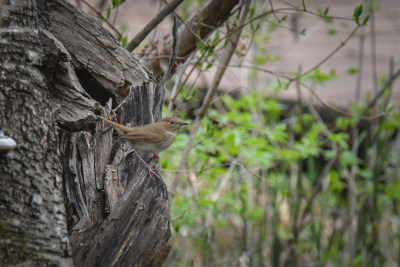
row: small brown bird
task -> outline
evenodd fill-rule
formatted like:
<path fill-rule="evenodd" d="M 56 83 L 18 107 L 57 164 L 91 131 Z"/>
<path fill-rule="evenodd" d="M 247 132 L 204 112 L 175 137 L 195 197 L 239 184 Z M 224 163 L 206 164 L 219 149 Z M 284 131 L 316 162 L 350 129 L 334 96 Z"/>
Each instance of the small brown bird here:
<path fill-rule="evenodd" d="M 130 128 L 117 123 L 107 119 L 101 116 L 96 116 L 110 124 L 117 129 L 124 133 L 121 138 L 128 141 L 133 149 L 137 152 L 148 153 L 154 153 L 154 156 L 158 157 L 157 153 L 166 150 L 174 142 L 176 135 L 179 130 L 180 126 L 186 125 L 189 123 L 184 122 L 180 119 L 175 117 L 170 117 L 164 118 L 160 121 L 156 123 L 148 124 L 140 127 Z M 151 173 L 160 178 L 142 158 L 136 153 L 139 159 Z"/>

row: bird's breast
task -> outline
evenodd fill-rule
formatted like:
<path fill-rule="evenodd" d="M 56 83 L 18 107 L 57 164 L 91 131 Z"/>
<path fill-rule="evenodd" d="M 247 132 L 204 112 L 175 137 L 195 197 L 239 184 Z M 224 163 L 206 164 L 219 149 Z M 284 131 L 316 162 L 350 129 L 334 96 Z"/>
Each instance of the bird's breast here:
<path fill-rule="evenodd" d="M 165 146 L 164 150 L 168 148 L 173 142 L 176 136 L 176 132 L 166 131 L 165 132 L 165 140 L 164 140 L 166 148 Z"/>

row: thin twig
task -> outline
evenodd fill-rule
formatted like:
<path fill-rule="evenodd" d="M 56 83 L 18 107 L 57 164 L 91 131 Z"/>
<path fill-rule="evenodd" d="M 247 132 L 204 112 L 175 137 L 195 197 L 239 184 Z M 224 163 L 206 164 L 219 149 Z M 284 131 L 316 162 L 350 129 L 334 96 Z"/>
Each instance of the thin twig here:
<path fill-rule="evenodd" d="M 158 27 L 156 27 L 152 32 L 151 40 L 155 40 L 156 39 Z M 163 5 L 161 0 L 160 2 L 159 0 L 159 6 L 157 12 L 158 12 L 157 15 L 161 10 Z M 168 2 L 165 3 L 168 4 Z"/>
<path fill-rule="evenodd" d="M 174 103 L 173 99 L 175 99 L 178 92 L 179 85 L 186 70 L 190 63 L 190 59 L 188 59 L 188 60 L 184 62 L 185 63 L 181 65 L 179 69 L 178 74 L 174 82 L 174 85 L 172 89 L 168 106 L 166 114 L 167 116 L 171 113 L 172 109 L 172 107 Z"/>
<path fill-rule="evenodd" d="M 370 0 L 370 18 L 369 20 L 371 36 L 370 42 L 371 40 L 371 56 L 372 78 L 373 88 L 376 92 L 377 88 L 378 84 L 377 66 L 376 51 L 376 39 L 375 18 L 375 13 L 373 9 L 374 4 L 373 0 Z"/>
<path fill-rule="evenodd" d="M 195 36 L 197 40 L 201 42 L 203 46 L 207 47 L 207 44 L 205 44 L 202 38 L 195 32 L 193 30 L 189 25 L 179 14 L 174 11 L 173 10 L 173 14 L 178 18 L 178 20 L 182 22 L 191 33 Z M 167 4 L 169 3 L 165 0 L 162 1 Z M 192 23 L 193 25 L 193 22 Z"/>
<path fill-rule="evenodd" d="M 271 11 L 275 18 L 280 24 L 281 22 L 281 21 L 277 16 L 274 11 L 274 6 L 273 8 L 272 0 L 269 0 L 270 5 L 271 7 Z"/>
<path fill-rule="evenodd" d="M 118 39 L 120 39 L 122 35 L 106 18 L 100 13 L 102 12 L 100 12 L 92 6 L 85 0 L 80 0 L 84 3 L 91 9 L 102 19 L 106 22 L 106 24 L 110 26 L 117 34 Z"/>
<path fill-rule="evenodd" d="M 183 81 L 178 89 L 174 95 L 173 97 L 172 95 L 171 101 L 174 102 L 179 93 L 187 82 L 189 78 L 197 67 L 198 65 L 205 56 L 207 53 L 207 51 L 204 51 L 193 66 L 191 70 L 189 71 L 188 76 L 187 74 L 184 81 Z"/>
<path fill-rule="evenodd" d="M 280 1 L 293 8 L 297 8 L 297 9 L 299 8 L 295 5 L 284 0 L 280 0 Z"/>
<path fill-rule="evenodd" d="M 297 8 L 277 8 L 279 9 L 269 10 L 258 15 L 247 21 L 242 25 L 237 26 L 236 28 L 232 29 L 230 33 L 231 34 L 235 31 L 240 29 L 246 26 L 254 21 L 259 19 L 274 12 L 274 13 L 278 13 L 282 12 L 283 13 L 289 11 L 299 12 L 303 12 L 311 14 L 317 16 L 321 18 L 330 19 L 337 19 L 341 20 L 354 21 L 354 19 L 352 18 L 343 17 L 335 16 L 330 16 L 324 15 L 307 10 L 305 10 Z M 229 34 L 228 34 L 223 38 L 228 38 Z"/>
<path fill-rule="evenodd" d="M 115 12 L 114 17 L 113 23 L 112 23 L 114 27 L 115 24 L 119 9 L 119 6 L 121 5 L 118 5 Z"/>
<path fill-rule="evenodd" d="M 332 51 L 322 60 L 317 64 L 311 68 L 307 71 L 302 74 L 302 75 L 306 75 L 315 70 L 315 69 L 319 67 L 332 57 L 338 51 L 343 47 L 346 45 L 346 44 L 353 36 L 361 26 L 359 25 L 353 29 L 353 30 L 347 37 L 344 41 L 343 41 Z"/>
<path fill-rule="evenodd" d="M 236 91 L 240 89 L 249 89 L 248 87 L 240 86 L 236 87 L 235 87 L 228 90 L 224 90 L 224 94 L 223 94 L 219 96 L 215 97 L 211 103 L 212 104 L 213 104 L 220 100 L 224 95 L 229 94 Z"/>
<path fill-rule="evenodd" d="M 331 105 L 326 102 L 313 90 L 309 86 L 304 83 L 300 82 L 300 85 L 309 91 L 313 95 L 314 95 L 319 102 L 324 106 L 338 113 L 349 117 L 353 117 L 362 120 L 373 120 L 386 115 L 386 113 L 380 113 L 375 115 L 369 116 L 363 116 L 369 111 L 369 107 L 361 116 L 355 116 L 352 114 L 343 110 L 341 110 Z M 291 82 L 291 81 L 295 81 L 300 78 L 300 76 L 296 77 L 291 77 L 287 75 L 283 74 L 278 74 L 273 71 L 262 68 L 257 66 L 247 65 L 242 65 L 239 67 L 246 68 L 250 68 L 254 69 L 279 77 L 284 78 Z M 384 85 L 380 89 L 371 102 L 376 102 L 384 91 L 384 89 L 394 82 L 400 74 L 400 68 L 390 79 L 386 81 Z M 230 65 L 230 67 L 238 67 L 240 66 L 234 65 Z M 372 105 L 372 103 L 369 104 Z"/>
<path fill-rule="evenodd" d="M 316 180 L 314 184 L 312 193 L 309 199 L 308 200 L 300 221 L 299 226 L 297 230 L 299 233 L 306 225 L 307 224 L 305 220 L 308 215 L 310 214 L 312 206 L 318 194 L 323 188 L 322 189 L 322 184 L 323 178 L 325 178 L 328 174 L 331 169 L 332 169 L 333 165 L 337 160 L 341 151 L 337 150 L 335 155 L 329 161 L 325 166 L 324 168 Z"/>
<path fill-rule="evenodd" d="M 376 105 L 376 103 L 382 95 L 387 88 L 391 86 L 394 81 L 400 76 L 400 67 L 398 70 L 391 75 L 379 89 L 376 93 L 373 98 L 369 103 L 362 114 L 360 115 L 363 116 L 367 113 L 368 113 L 369 109 Z"/>
<path fill-rule="evenodd" d="M 363 70 L 364 52 L 364 44 L 365 32 L 364 34 L 365 28 L 361 28 L 361 31 L 359 35 L 358 42 L 358 50 L 357 69 L 356 85 L 355 92 L 355 101 L 359 101 L 361 94 L 361 86 Z"/>
<path fill-rule="evenodd" d="M 144 57 L 140 56 L 145 54 L 143 53 L 135 53 L 136 56 L 140 57 L 141 60 L 156 59 L 168 59 L 170 58 L 170 54 L 157 55 L 151 56 L 142 56 Z M 175 58 L 182 61 L 186 59 L 187 57 L 178 56 Z"/>
<path fill-rule="evenodd" d="M 212 201 L 217 201 L 219 197 L 219 196 L 224 189 L 226 184 L 231 177 L 232 174 L 235 166 L 236 166 L 239 160 L 239 157 L 235 157 L 231 162 L 231 164 L 228 169 L 224 177 L 219 185 L 217 190 L 216 192 L 211 198 Z"/>
<path fill-rule="evenodd" d="M 393 56 L 390 60 L 389 65 L 389 79 L 391 79 L 391 81 L 393 76 L 394 70 L 394 59 Z M 385 100 L 384 105 L 384 110 L 386 110 L 386 108 L 388 105 L 392 95 L 393 90 L 391 90 L 390 89 L 389 94 Z M 390 84 L 390 88 L 392 85 L 393 84 Z"/>
<path fill-rule="evenodd" d="M 128 51 L 132 52 L 148 35 L 160 22 L 164 20 L 166 16 L 167 16 L 176 9 L 178 5 L 182 3 L 185 0 L 173 0 L 157 14 L 155 18 L 154 18 L 143 28 L 141 32 L 138 33 L 128 44 L 126 48 Z"/>
<path fill-rule="evenodd" d="M 358 194 L 356 179 L 358 167 L 358 163 L 354 161 L 351 165 L 349 174 L 347 177 L 347 196 L 348 200 L 347 225 L 347 238 L 345 239 L 344 246 L 343 260 L 344 266 L 352 266 L 353 257 L 355 252 L 357 228 L 356 226 L 357 220 L 356 209 L 356 205 Z M 358 153 L 359 141 L 359 130 L 358 123 L 352 127 L 351 135 L 352 147 L 352 154 L 356 157 Z"/>
<path fill-rule="evenodd" d="M 303 105 L 302 101 L 302 97 L 300 85 L 300 80 L 298 79 L 296 79 L 295 84 L 297 96 L 297 98 L 298 112 L 301 113 L 301 109 Z M 297 74 L 299 74 L 301 77 L 302 70 L 302 66 L 300 65 L 299 64 Z"/>

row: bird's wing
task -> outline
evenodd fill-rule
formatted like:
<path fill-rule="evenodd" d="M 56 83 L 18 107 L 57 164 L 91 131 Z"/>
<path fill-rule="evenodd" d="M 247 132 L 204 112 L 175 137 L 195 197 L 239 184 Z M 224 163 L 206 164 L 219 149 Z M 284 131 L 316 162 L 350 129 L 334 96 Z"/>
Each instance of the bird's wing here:
<path fill-rule="evenodd" d="M 131 131 L 130 131 L 121 137 L 122 138 L 126 140 L 128 140 L 132 142 L 150 142 L 154 143 L 161 142 L 163 139 L 163 135 L 158 131 L 154 131 L 154 129 L 151 130 L 153 131 L 149 131 L 146 126 L 148 125 L 146 125 L 141 127 L 136 128 L 132 128 Z"/>

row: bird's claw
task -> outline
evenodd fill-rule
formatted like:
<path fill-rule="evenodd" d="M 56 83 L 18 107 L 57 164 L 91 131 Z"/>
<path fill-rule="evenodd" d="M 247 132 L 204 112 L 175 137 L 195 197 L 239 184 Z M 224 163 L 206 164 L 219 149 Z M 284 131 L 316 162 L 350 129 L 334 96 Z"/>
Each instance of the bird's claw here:
<path fill-rule="evenodd" d="M 153 170 L 155 169 L 152 169 L 147 163 L 146 165 L 142 164 L 140 165 L 145 168 L 146 168 L 148 172 L 154 175 L 158 178 L 161 179 L 161 177 Z"/>
<path fill-rule="evenodd" d="M 148 172 L 154 175 L 158 178 L 161 179 L 161 177 L 149 166 L 139 154 L 135 151 L 133 151 L 137 156 L 140 161 L 142 166 L 148 170 Z"/>
<path fill-rule="evenodd" d="M 160 158 L 158 154 L 157 153 L 153 153 L 153 155 L 147 160 L 149 161 L 153 159 L 153 158 L 157 158 L 158 161 L 160 161 Z"/>

